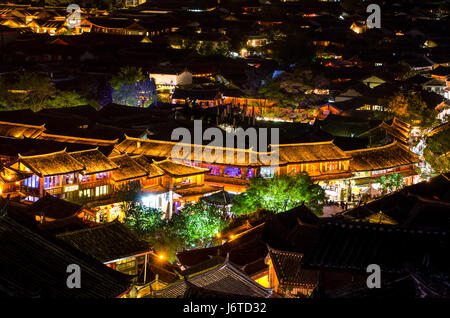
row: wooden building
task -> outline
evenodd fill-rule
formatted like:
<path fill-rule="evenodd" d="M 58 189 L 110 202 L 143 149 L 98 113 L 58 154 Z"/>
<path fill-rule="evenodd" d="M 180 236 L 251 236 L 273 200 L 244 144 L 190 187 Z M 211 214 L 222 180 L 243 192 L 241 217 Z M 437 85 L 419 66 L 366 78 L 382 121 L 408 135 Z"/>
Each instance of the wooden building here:
<path fill-rule="evenodd" d="M 223 104 L 222 94 L 218 90 L 214 89 L 194 89 L 190 90 L 178 88 L 176 88 L 173 93 L 172 98 L 172 104 L 193 105 L 197 105 L 204 108 L 215 107 Z"/>
<path fill-rule="evenodd" d="M 258 152 L 252 150 L 193 145 L 189 144 L 181 145 L 175 142 L 151 140 L 145 140 L 127 137 L 124 141 L 116 146 L 115 150 L 121 153 L 142 154 L 158 158 L 168 158 L 194 166 L 211 169 L 204 177 L 207 184 L 223 187 L 226 191 L 243 192 L 248 184 L 250 178 L 258 175 L 267 178 L 282 174 L 306 172 L 315 180 L 325 182 L 335 179 L 344 179 L 352 176 L 349 165 L 351 157 L 334 145 L 332 141 L 326 142 L 307 143 L 280 145 L 271 145 L 270 152 Z M 181 146 L 180 151 L 172 153 L 172 148 Z M 278 165 L 272 163 L 271 159 L 275 160 L 278 153 Z"/>
<path fill-rule="evenodd" d="M 399 142 L 395 141 L 392 143 L 384 146 L 364 149 L 360 149 L 346 152 L 352 158 L 351 171 L 355 174 L 351 181 L 350 192 L 354 194 L 359 195 L 367 191 L 369 187 L 375 187 L 378 185 L 373 185 L 378 177 L 395 173 L 401 174 L 404 178 L 404 185 L 410 185 L 416 183 L 418 173 L 416 164 L 420 162 L 418 156 L 409 150 Z"/>
<path fill-rule="evenodd" d="M 125 297 L 129 294 L 131 287 L 131 277 L 113 270 L 91 256 L 81 252 L 58 240 L 52 239 L 15 219 L 9 213 L 9 206 L 1 206 L 0 211 L 0 234 L 3 239 L 0 249 L 0 254 L 2 258 L 2 270 L 0 274 L 1 294 L 6 297 L 29 298 L 114 298 Z M 67 270 L 69 264 L 77 264 L 82 269 L 81 280 L 81 288 L 67 288 Z"/>
<path fill-rule="evenodd" d="M 141 199 L 145 205 L 160 209 L 169 217 L 187 202 L 195 202 L 205 195 L 220 191 L 224 188 L 204 183 L 204 176 L 210 169 L 195 167 L 167 159 L 154 162 L 143 155 L 131 157 L 127 154 L 115 155 L 107 157 L 96 148 L 71 152 L 64 150 L 58 152 L 29 156 L 19 156 L 17 160 L 2 168 L 0 172 L 1 195 L 7 195 L 20 196 L 24 201 L 34 202 L 48 194 L 70 201 L 83 204 L 96 211 L 96 221 L 111 221 L 117 218 L 122 220 L 124 216 L 123 205 L 121 195 L 132 191 L 136 191 L 142 194 Z"/>
<path fill-rule="evenodd" d="M 151 297 L 158 298 L 191 298 L 192 289 L 204 289 L 210 298 L 212 294 L 228 297 L 261 298 L 269 298 L 272 294 L 272 289 L 263 287 L 257 283 L 240 270 L 227 259 L 222 258 L 222 262 L 211 265 L 210 261 L 199 264 L 185 272 L 180 273 L 184 278 L 160 290 L 154 291 Z"/>
<path fill-rule="evenodd" d="M 304 253 L 282 251 L 270 248 L 268 254 L 266 261 L 269 266 L 269 286 L 274 288 L 274 292 L 284 298 L 295 298 L 310 297 L 313 291 L 317 287 L 320 272 L 313 270 L 302 269 L 301 262 Z"/>
<path fill-rule="evenodd" d="M 85 229 L 58 234 L 57 238 L 62 240 L 78 249 L 84 253 L 91 256 L 111 268 L 128 275 L 135 276 L 135 282 L 137 282 L 137 277 L 140 271 L 146 271 L 146 261 L 152 250 L 148 243 L 140 239 L 133 234 L 127 226 L 118 221 L 114 221 Z"/>

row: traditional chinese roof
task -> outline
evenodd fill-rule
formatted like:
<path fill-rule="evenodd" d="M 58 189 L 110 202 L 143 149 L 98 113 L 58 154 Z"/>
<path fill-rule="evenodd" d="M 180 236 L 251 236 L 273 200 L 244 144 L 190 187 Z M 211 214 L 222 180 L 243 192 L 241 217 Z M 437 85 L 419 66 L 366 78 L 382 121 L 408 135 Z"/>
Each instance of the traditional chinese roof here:
<path fill-rule="evenodd" d="M 320 221 L 320 219 L 309 209 L 306 206 L 302 205 L 285 212 L 276 214 L 273 218 L 266 222 L 262 236 L 262 240 L 267 244 L 273 248 L 286 251 L 293 251 L 303 253 L 310 247 L 317 233 L 317 227 Z"/>
<path fill-rule="evenodd" d="M 219 91 L 215 89 L 188 90 L 179 88 L 176 88 L 172 96 L 172 99 L 179 99 L 186 100 L 184 99 L 197 100 L 203 100 L 214 101 L 219 93 Z"/>
<path fill-rule="evenodd" d="M 155 166 L 171 176 L 177 178 L 192 176 L 196 175 L 203 174 L 210 171 L 210 169 L 194 167 L 186 164 L 181 163 L 166 159 L 166 160 L 159 161 L 154 163 Z"/>
<path fill-rule="evenodd" d="M 394 118 L 391 124 L 387 124 L 386 122 L 381 122 L 380 127 L 386 130 L 387 134 L 403 143 L 407 144 L 409 139 L 410 135 L 411 128 L 410 125 L 396 118 Z"/>
<path fill-rule="evenodd" d="M 109 159 L 101 152 L 97 148 L 95 149 L 78 151 L 69 153 L 71 157 L 72 157 L 83 165 L 85 168 L 83 172 L 85 174 L 90 174 L 104 172 L 113 170 L 118 169 L 118 165 L 113 162 Z"/>
<path fill-rule="evenodd" d="M 130 257 L 144 253 L 150 252 L 151 249 L 148 243 L 139 239 L 123 224 L 118 221 L 114 221 L 109 223 L 77 231 L 64 233 L 57 235 L 58 238 L 70 244 L 85 253 L 94 257 L 103 263 L 107 263 Z"/>
<path fill-rule="evenodd" d="M 325 161 L 348 160 L 352 157 L 347 154 L 336 146 L 334 145 L 333 141 L 325 141 L 323 142 L 302 143 L 296 144 L 271 145 L 271 150 L 275 151 L 279 150 L 279 155 L 280 161 L 284 161 L 290 163 L 309 163 Z"/>
<path fill-rule="evenodd" d="M 117 182 L 134 179 L 140 178 L 145 176 L 149 173 L 145 169 L 134 160 L 127 155 L 126 154 L 117 156 L 111 157 L 108 158 L 120 168 L 111 172 L 112 179 Z"/>
<path fill-rule="evenodd" d="M 23 164 L 35 173 L 41 177 L 48 176 L 84 171 L 85 167 L 66 152 L 65 148 L 63 151 L 46 154 L 30 156 L 21 156 L 19 153 L 19 157 L 18 161 Z"/>
<path fill-rule="evenodd" d="M 352 157 L 351 167 L 352 171 L 370 171 L 383 169 L 387 169 L 400 166 L 409 165 L 419 162 L 418 156 L 399 144 L 398 142 L 394 141 L 393 143 L 380 147 L 356 150 L 350 151 L 346 151 L 347 154 Z"/>
<path fill-rule="evenodd" d="M 409 262 L 418 266 L 422 264 L 425 257 L 429 257 L 430 265 L 448 274 L 450 264 L 444 255 L 449 248 L 448 231 L 443 231 L 416 229 L 383 224 L 345 222 L 334 220 L 321 222 L 319 231 L 312 247 L 304 253 L 302 263 L 305 268 L 324 268 L 340 270 L 349 270 L 357 272 L 365 272 L 368 265 L 373 264 L 379 265 L 382 271 L 388 273 L 405 273 L 404 264 Z"/>
<path fill-rule="evenodd" d="M 157 168 L 155 164 L 153 164 L 152 160 L 147 158 L 143 155 L 140 155 L 136 156 L 132 156 L 130 157 L 134 160 L 148 172 L 150 178 L 156 177 L 160 176 L 164 174 L 161 170 Z"/>
<path fill-rule="evenodd" d="M 0 252 L 3 267 L 0 276 L 1 294 L 11 297 L 42 298 L 105 298 L 118 297 L 127 291 L 130 286 L 130 276 L 118 272 L 110 268 L 93 258 L 51 237 L 45 237 L 32 230 L 21 225 L 7 216 L 1 216 L 0 221 L 0 234 L 2 241 Z M 67 288 L 67 267 L 71 264 L 77 264 L 81 270 L 81 288 Z"/>
<path fill-rule="evenodd" d="M 0 136 L 19 138 L 23 138 L 26 137 L 31 138 L 35 138 L 41 134 L 45 129 L 44 125 L 39 126 L 35 125 L 31 125 L 18 123 L 15 123 L 0 121 Z"/>
<path fill-rule="evenodd" d="M 248 297 L 269 298 L 272 294 L 272 290 L 261 286 L 244 273 L 236 268 L 227 261 L 222 264 L 197 274 L 192 275 L 187 279 L 189 283 L 197 287 L 206 289 L 210 291 Z M 182 280 L 161 290 L 155 291 L 154 293 L 154 297 L 159 298 L 179 298 L 184 296 L 189 287 L 188 283 L 184 280 Z"/>
<path fill-rule="evenodd" d="M 27 213 L 37 216 L 44 216 L 44 218 L 57 219 L 61 219 L 74 216 L 81 212 L 83 206 L 63 200 L 48 194 L 47 194 L 28 207 Z"/>
<path fill-rule="evenodd" d="M 259 160 L 258 152 L 251 150 L 232 148 L 228 148 L 208 146 L 192 144 L 187 144 L 169 141 L 150 140 L 144 139 L 134 138 L 126 136 L 126 139 L 119 144 L 114 149 L 122 153 L 133 154 L 143 154 L 151 157 L 160 158 L 167 158 L 194 162 L 198 161 L 239 166 L 260 166 L 265 164 Z M 197 152 L 200 153 L 199 158 L 195 157 Z"/>
<path fill-rule="evenodd" d="M 277 250 L 269 247 L 269 255 L 271 260 L 278 280 L 280 284 L 292 286 L 317 286 L 318 280 L 319 272 L 315 270 L 303 269 L 301 265 L 302 253 L 290 252 Z"/>
<path fill-rule="evenodd" d="M 223 187 L 219 187 L 211 185 L 205 185 L 200 185 L 184 187 L 184 188 L 175 189 L 174 192 L 179 195 L 183 197 L 194 196 L 203 195 L 205 194 L 219 192 L 217 191 L 223 190 Z"/>
<path fill-rule="evenodd" d="M 199 264 L 208 260 L 212 257 L 217 256 L 228 257 L 231 262 L 237 266 L 241 266 L 243 270 L 249 264 L 264 259 L 267 253 L 267 248 L 264 242 L 260 240 L 263 229 L 262 225 L 251 229 L 236 238 L 221 245 L 209 248 L 201 248 L 188 250 L 176 253 L 176 256 L 179 262 L 184 266 L 188 268 Z M 251 271 L 252 267 L 245 270 L 248 275 L 252 275 L 256 273 Z M 261 268 L 254 268 L 257 272 L 261 271 Z"/>
<path fill-rule="evenodd" d="M 439 176 L 428 181 L 405 187 L 401 190 L 372 201 L 355 208 L 342 213 L 339 216 L 357 221 L 379 223 L 392 223 L 400 225 L 398 226 L 432 229 L 450 229 L 450 180 L 446 180 L 443 176 Z"/>
<path fill-rule="evenodd" d="M 97 139 L 93 138 L 78 137 L 60 134 L 43 133 L 39 135 L 39 139 L 49 140 L 53 141 L 62 142 L 72 143 L 87 144 L 99 146 L 108 146 L 115 145 L 118 141 L 118 139 L 112 140 Z"/>
<path fill-rule="evenodd" d="M 9 157 L 13 159 L 17 158 L 20 152 L 24 156 L 44 154 L 61 151 L 66 149 L 68 153 L 78 151 L 98 148 L 103 153 L 107 154 L 112 151 L 112 146 L 106 147 L 99 147 L 86 144 L 68 143 L 39 139 L 29 138 L 17 139 L 5 137 L 0 137 L 0 155 L 4 157 Z"/>
<path fill-rule="evenodd" d="M 0 164 L 0 184 L 6 184 L 8 183 L 20 181 L 30 176 L 32 174 L 27 172 L 17 170 L 10 167 L 5 167 Z"/>

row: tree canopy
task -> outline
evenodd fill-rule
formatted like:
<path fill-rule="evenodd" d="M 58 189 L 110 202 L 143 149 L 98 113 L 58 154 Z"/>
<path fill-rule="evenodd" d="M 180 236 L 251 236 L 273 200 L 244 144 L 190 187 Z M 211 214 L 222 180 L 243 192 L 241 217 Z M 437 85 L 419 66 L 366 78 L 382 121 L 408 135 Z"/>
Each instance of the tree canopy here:
<path fill-rule="evenodd" d="M 174 231 L 175 235 L 189 246 L 191 247 L 200 245 L 201 246 L 209 245 L 212 243 L 212 239 L 225 227 L 227 223 L 224 218 L 221 210 L 214 206 L 202 201 L 195 203 L 187 203 L 179 213 L 172 216 L 172 217 L 169 221 L 169 228 Z"/>
<path fill-rule="evenodd" d="M 141 68 L 133 67 L 122 67 L 118 73 L 113 76 L 110 81 L 113 91 L 113 102 L 124 105 L 143 107 L 147 107 L 156 102 L 156 88 L 152 80 L 144 74 Z"/>
<path fill-rule="evenodd" d="M 276 101 L 279 105 L 286 106 L 297 107 L 306 103 L 310 104 L 314 103 L 321 98 L 313 94 L 308 94 L 308 91 L 313 89 L 326 87 L 329 82 L 325 77 L 319 74 L 314 74 L 313 70 L 303 69 L 298 69 L 291 73 L 284 73 L 270 81 L 259 89 L 259 93 L 269 99 Z"/>
<path fill-rule="evenodd" d="M 433 127 L 437 121 L 436 117 L 437 113 L 435 109 L 430 108 L 422 98 L 419 92 L 414 91 L 410 91 L 405 93 L 402 92 L 398 93 L 392 97 L 381 101 L 383 105 L 387 108 L 387 112 L 380 112 L 376 113 L 376 117 L 386 120 L 396 117 L 409 124 L 420 127 L 425 129 Z"/>
<path fill-rule="evenodd" d="M 264 179 L 260 177 L 255 177 L 250 180 L 250 184 L 246 192 L 240 194 L 235 197 L 232 203 L 232 212 L 238 215 L 252 212 L 258 209 L 266 209 L 278 213 L 283 212 L 298 206 L 303 203 L 317 215 L 323 215 L 323 206 L 326 200 L 325 192 L 319 185 L 315 184 L 307 174 L 298 174 L 296 175 L 286 175 L 276 176 L 271 179 Z"/>
<path fill-rule="evenodd" d="M 163 213 L 159 210 L 143 206 L 142 204 L 136 202 L 126 207 L 126 213 L 125 224 L 129 226 L 132 231 L 142 238 L 148 240 L 155 250 L 160 251 L 167 255 L 169 259 L 173 259 L 176 252 L 184 248 L 189 248 L 201 246 L 210 246 L 214 243 L 216 234 L 220 232 L 227 224 L 222 211 L 214 206 L 202 201 L 195 203 L 187 203 L 178 214 L 174 214 L 171 219 L 167 219 L 163 218 Z"/>
<path fill-rule="evenodd" d="M 376 179 L 375 182 L 379 184 L 381 186 L 383 194 L 399 189 L 402 186 L 403 182 L 403 176 L 397 173 L 395 173 L 388 175 L 384 175 Z"/>
<path fill-rule="evenodd" d="M 448 129 L 427 137 L 427 145 L 423 153 L 426 161 L 433 169 L 437 173 L 442 173 L 450 171 L 450 133 Z"/>
<path fill-rule="evenodd" d="M 18 76 L 19 77 L 14 81 L 9 81 L 0 78 L 0 107 L 6 110 L 29 109 L 34 111 L 38 111 L 44 108 L 56 108 L 77 106 L 87 104 L 88 100 L 80 96 L 79 94 L 67 91 L 57 91 L 51 82 L 49 77 L 35 73 L 30 72 L 26 72 Z"/>

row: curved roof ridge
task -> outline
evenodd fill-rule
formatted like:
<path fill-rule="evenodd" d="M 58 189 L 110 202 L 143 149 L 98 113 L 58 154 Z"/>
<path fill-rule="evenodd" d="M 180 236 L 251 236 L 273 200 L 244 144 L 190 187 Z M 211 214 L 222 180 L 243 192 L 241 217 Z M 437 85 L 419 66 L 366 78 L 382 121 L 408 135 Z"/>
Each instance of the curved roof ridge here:
<path fill-rule="evenodd" d="M 99 151 L 99 147 L 97 145 L 97 147 L 89 149 L 80 150 L 69 152 L 68 151 L 69 156 L 70 154 L 79 153 L 93 151 Z"/>
<path fill-rule="evenodd" d="M 41 136 L 57 137 L 71 139 L 77 140 L 96 141 L 101 141 L 106 143 L 115 144 L 118 142 L 119 138 L 117 138 L 113 140 L 104 139 L 92 138 L 82 137 L 65 135 L 55 134 L 51 134 L 43 132 L 42 132 Z M 42 138 L 41 138 L 39 139 L 44 139 Z"/>
<path fill-rule="evenodd" d="M 268 153 L 272 153 L 273 151 L 267 152 L 269 151 L 262 152 L 256 151 L 252 149 L 232 148 L 223 147 L 219 146 L 206 145 L 202 145 L 191 143 L 185 143 L 173 141 L 166 141 L 151 139 L 144 139 L 133 137 L 126 136 L 126 139 L 130 140 L 134 140 L 140 142 L 153 142 L 163 144 L 184 145 L 192 147 L 199 147 L 206 148 L 219 149 L 237 151 L 243 151 L 245 152 L 258 154 L 263 153 L 267 154 Z"/>
<path fill-rule="evenodd" d="M 332 144 L 336 146 L 337 147 L 334 143 L 334 139 L 332 140 L 326 141 L 308 142 L 299 143 L 281 144 L 270 144 L 271 148 L 273 146 L 283 147 L 284 146 L 293 146 L 306 145 L 310 145 L 327 144 Z"/>
<path fill-rule="evenodd" d="M 202 170 L 208 171 L 206 170 L 211 170 L 211 169 L 199 167 L 197 167 L 183 163 L 184 162 L 179 162 L 169 158 L 165 158 L 165 159 L 159 161 L 155 161 L 153 158 L 153 164 L 156 164 L 161 163 L 167 161 L 172 162 L 172 163 L 181 165 L 192 168 Z"/>
<path fill-rule="evenodd" d="M 7 124 L 15 126 L 19 126 L 35 128 L 40 128 L 45 130 L 45 124 L 39 125 L 35 125 L 20 123 L 11 122 L 7 121 L 0 121 L 0 124 Z"/>
<path fill-rule="evenodd" d="M 66 146 L 63 150 L 49 153 L 44 154 L 32 155 L 28 156 L 24 156 L 19 153 L 18 156 L 20 158 L 26 158 L 24 159 L 32 158 L 36 158 L 43 157 L 51 155 L 54 155 L 62 153 L 67 153 L 69 156 L 70 154 L 66 152 L 67 147 Z M 74 157 L 73 159 L 75 160 Z"/>
<path fill-rule="evenodd" d="M 398 141 L 396 140 L 395 139 L 392 143 L 385 145 L 377 147 L 373 147 L 369 148 L 360 149 L 345 151 L 347 153 L 351 153 L 367 151 L 382 149 L 388 148 L 393 146 L 398 145 Z"/>

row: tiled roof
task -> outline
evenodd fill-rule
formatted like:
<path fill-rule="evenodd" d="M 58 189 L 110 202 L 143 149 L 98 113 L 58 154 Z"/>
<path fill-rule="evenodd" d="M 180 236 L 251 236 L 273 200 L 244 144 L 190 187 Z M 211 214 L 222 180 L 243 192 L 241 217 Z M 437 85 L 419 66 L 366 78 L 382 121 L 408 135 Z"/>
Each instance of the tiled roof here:
<path fill-rule="evenodd" d="M 173 177 L 177 178 L 191 176 L 205 173 L 210 171 L 210 169 L 201 168 L 195 167 L 181 163 L 166 159 L 161 161 L 155 162 L 154 163 L 155 166 L 162 170 L 166 173 Z"/>
<path fill-rule="evenodd" d="M 85 167 L 66 152 L 64 149 L 63 151 L 40 155 L 30 156 L 21 156 L 19 153 L 19 162 L 23 163 L 26 166 L 38 175 L 42 177 L 45 176 L 49 176 L 61 174 L 66 174 L 76 172 L 83 171 Z"/>
<path fill-rule="evenodd" d="M 153 164 L 151 159 L 147 159 L 144 155 L 139 155 L 137 156 L 132 156 L 131 158 L 134 160 L 145 169 L 146 169 L 149 175 L 148 175 L 150 178 L 160 176 L 164 174 L 161 170 L 160 170 Z"/>
<path fill-rule="evenodd" d="M 384 169 L 413 164 L 419 162 L 418 156 L 396 142 L 380 147 L 356 150 L 346 152 L 352 159 L 351 169 L 354 171 L 368 171 Z"/>
<path fill-rule="evenodd" d="M 225 261 L 223 264 L 192 277 L 188 278 L 188 282 L 196 287 L 203 288 L 210 291 L 235 295 L 240 296 L 264 298 L 270 297 L 272 294 L 272 289 L 270 289 L 263 287 L 254 281 L 244 273 L 232 266 L 229 262 Z M 172 285 L 164 289 L 155 292 L 154 296 L 158 298 L 179 298 L 184 297 L 190 286 L 183 280 Z"/>
<path fill-rule="evenodd" d="M 1 293 L 10 297 L 43 298 L 105 298 L 118 297 L 130 288 L 130 276 L 114 271 L 93 258 L 54 239 L 45 237 L 19 224 L 7 216 L 2 216 L 0 220 L 0 234 L 2 241 L 0 248 L 0 253 L 2 261 L 2 269 L 0 273 L 0 279 Z M 67 268 L 69 264 L 78 264 L 81 269 L 81 288 L 67 288 L 66 282 L 68 277 Z"/>
<path fill-rule="evenodd" d="M 85 166 L 84 172 L 84 174 L 90 174 L 104 172 L 114 170 L 118 168 L 118 166 L 97 149 L 90 150 L 86 150 L 74 152 L 69 153 L 73 158 Z"/>
<path fill-rule="evenodd" d="M 402 226 L 431 229 L 450 229 L 450 181 L 445 179 L 442 175 L 428 181 L 405 187 L 401 190 L 390 194 L 340 214 L 342 217 L 349 217 L 354 220 L 361 221 L 367 221 L 371 217 L 371 222 L 375 222 L 377 216 L 390 219 Z"/>
<path fill-rule="evenodd" d="M 429 257 L 430 265 L 448 274 L 450 264 L 445 251 L 449 249 L 448 231 L 426 230 L 379 224 L 347 222 L 335 220 L 330 220 L 320 224 L 318 235 L 310 249 L 304 253 L 302 265 L 308 269 L 323 268 L 342 270 L 351 270 L 357 272 L 365 272 L 369 264 L 378 264 L 385 273 L 404 273 L 404 263 L 410 263 L 419 266 L 423 263 L 424 258 Z"/>
<path fill-rule="evenodd" d="M 35 125 L 29 125 L 25 124 L 15 123 L 0 121 L 0 136 L 19 138 L 23 138 L 25 137 L 30 138 L 34 138 L 41 134 L 45 129 L 44 125 L 39 126 Z"/>
<path fill-rule="evenodd" d="M 149 252 L 151 248 L 148 244 L 137 237 L 123 224 L 118 221 L 114 221 L 109 223 L 77 231 L 59 234 L 57 237 L 85 253 L 94 257 L 103 263 L 114 261 L 123 258 L 129 257 L 143 253 Z"/>
<path fill-rule="evenodd" d="M 149 173 L 145 169 L 134 160 L 125 154 L 119 156 L 109 157 L 110 160 L 120 167 L 119 169 L 111 171 L 111 175 L 114 181 L 118 182 L 127 180 L 140 178 L 145 176 Z"/>
<path fill-rule="evenodd" d="M 269 255 L 271 260 L 278 279 L 279 283 L 292 286 L 315 286 L 318 282 L 318 276 L 319 272 L 315 270 L 303 269 L 301 265 L 301 262 L 303 255 L 302 253 L 288 252 L 269 248 Z"/>
<path fill-rule="evenodd" d="M 184 188 L 176 189 L 174 191 L 175 193 L 184 197 L 202 195 L 209 193 L 214 193 L 219 191 L 223 189 L 224 188 L 210 185 L 198 185 L 196 186 L 189 186 Z"/>
<path fill-rule="evenodd" d="M 33 215 L 38 216 L 42 215 L 47 218 L 56 219 L 61 219 L 74 216 L 82 211 L 82 206 L 79 205 L 47 194 L 28 207 L 27 212 Z"/>
<path fill-rule="evenodd" d="M 183 100 L 188 98 L 191 100 L 211 100 L 211 101 L 215 99 L 219 93 L 219 91 L 215 89 L 201 90 L 188 90 L 177 88 L 176 88 L 172 96 L 172 99 L 183 99 Z"/>
<path fill-rule="evenodd" d="M 278 145 L 271 145 L 271 149 L 275 151 L 279 150 L 279 155 L 280 161 L 283 161 L 291 163 L 302 163 L 339 160 L 345 160 L 350 159 L 350 156 L 334 145 L 332 141 L 326 141 L 324 142 L 318 142 L 294 144 Z"/>
<path fill-rule="evenodd" d="M 243 166 L 259 166 L 264 165 L 259 159 L 258 152 L 242 149 L 216 147 L 181 143 L 169 141 L 150 140 L 128 137 L 114 148 L 121 153 L 134 154 L 142 154 L 157 158 L 169 158 L 174 160 L 197 161 L 208 162 L 221 164 L 225 163 L 230 165 Z M 196 151 L 201 154 L 200 160 L 196 160 Z M 227 150 L 232 153 L 227 153 Z"/>

